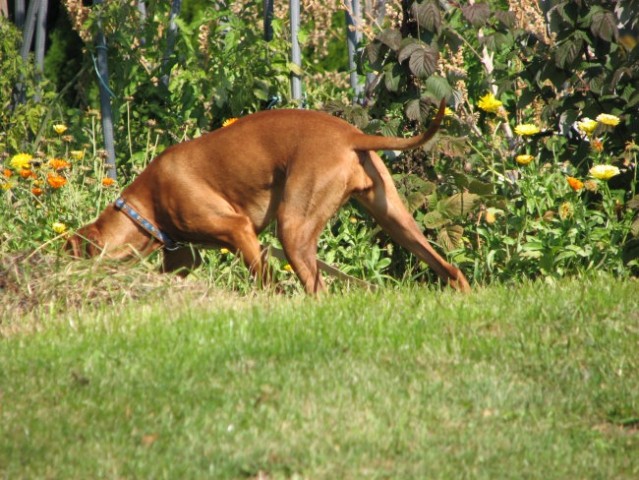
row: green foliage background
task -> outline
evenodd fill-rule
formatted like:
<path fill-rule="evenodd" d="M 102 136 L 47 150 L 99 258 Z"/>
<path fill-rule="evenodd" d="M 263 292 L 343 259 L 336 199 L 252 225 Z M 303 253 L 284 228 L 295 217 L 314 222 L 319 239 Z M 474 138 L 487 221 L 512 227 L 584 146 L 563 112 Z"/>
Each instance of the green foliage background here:
<path fill-rule="evenodd" d="M 402 2 L 396 17 L 388 16 L 383 23 L 365 26 L 358 73 L 376 78 L 359 104 L 352 104 L 346 83 L 347 71 L 342 11 L 310 17 L 303 27 L 305 107 L 326 109 L 375 134 L 410 136 L 428 121 L 439 98 L 446 97 L 451 111 L 444 129 L 428 149 L 386 159 L 415 218 L 437 245 L 476 282 L 571 275 L 598 268 L 621 276 L 635 271 L 639 226 L 635 219 L 639 200 L 635 195 L 639 97 L 639 55 L 637 27 L 639 7 L 638 1 L 464 2 L 455 7 L 433 0 Z M 72 229 L 91 219 L 164 147 L 221 126 L 224 120 L 270 107 L 297 107 L 289 95 L 289 36 L 286 16 L 274 21 L 274 41 L 264 41 L 260 24 L 262 2 L 229 2 L 229 7 L 200 1 L 185 1 L 178 22 L 178 38 L 171 56 L 165 56 L 170 2 L 148 2 L 145 20 L 132 2 L 114 1 L 86 10 L 87 17 L 79 26 L 63 15 L 51 34 L 44 75 L 39 81 L 33 68 L 19 60 L 20 35 L 8 21 L 0 19 L 0 100 L 0 153 L 4 171 L 11 170 L 10 159 L 23 151 L 35 156 L 34 169 L 54 157 L 68 158 L 71 150 L 84 150 L 85 156 L 65 171 L 67 186 L 35 198 L 32 182 L 45 182 L 45 172 L 38 179 L 2 176 L 0 254 L 35 248 L 55 251 L 60 243 L 50 224 L 62 221 Z M 382 281 L 391 277 L 407 280 L 430 279 L 430 275 L 354 207 L 349 207 L 332 221 L 320 243 L 321 255 L 358 275 Z M 108 38 L 120 185 L 102 186 L 103 170 L 93 43 L 99 20 Z M 590 137 L 574 127 L 577 121 L 603 113 L 615 115 L 621 122 L 614 128 L 600 124 Z M 590 178 L 590 167 L 601 164 L 618 166 L 620 174 L 605 182 Z M 497 113 L 479 109 L 477 101 L 489 91 L 504 104 Z M 538 125 L 540 133 L 530 137 L 517 136 L 512 130 L 522 122 Z M 66 140 L 51 133 L 53 122 L 68 125 Z M 210 264 L 221 270 L 233 260 L 211 254 Z M 12 96 L 18 83 L 25 85 L 25 102 L 15 103 Z M 565 180 L 570 175 L 590 186 L 575 192 Z M 311 39 L 318 28 L 330 33 L 320 46 Z M 517 154 L 532 154 L 534 161 L 524 167 L 516 162 Z"/>

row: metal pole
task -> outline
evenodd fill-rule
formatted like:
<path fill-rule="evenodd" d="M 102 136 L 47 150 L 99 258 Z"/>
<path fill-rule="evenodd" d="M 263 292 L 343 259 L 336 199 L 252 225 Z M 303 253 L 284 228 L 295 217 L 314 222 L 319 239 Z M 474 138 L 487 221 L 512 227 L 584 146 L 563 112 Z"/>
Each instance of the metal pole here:
<path fill-rule="evenodd" d="M 23 26 L 23 38 L 20 53 L 23 62 L 26 62 L 32 45 L 35 26 L 37 16 L 40 9 L 40 0 L 32 0 L 28 7 L 26 19 L 22 18 Z M 25 102 L 26 98 L 25 87 L 23 83 L 24 78 L 22 74 L 19 80 L 13 88 L 11 110 L 17 105 Z M 24 17 L 24 10 L 22 7 L 22 17 Z"/>
<path fill-rule="evenodd" d="M 349 63 L 350 85 L 354 92 L 353 104 L 361 98 L 363 87 L 359 80 L 359 77 L 357 73 L 356 56 L 358 52 L 358 47 L 361 40 L 361 33 L 355 29 L 361 24 L 361 9 L 359 0 L 351 0 L 351 11 L 346 10 L 347 42 Z"/>
<path fill-rule="evenodd" d="M 173 0 L 171 8 L 169 23 L 169 29 L 167 33 L 167 44 L 164 58 L 162 64 L 162 68 L 163 74 L 160 81 L 168 88 L 170 76 L 170 69 L 169 62 L 170 58 L 173 54 L 177 33 L 177 26 L 176 19 L 180 12 L 182 0 Z"/>
<path fill-rule="evenodd" d="M 273 33 L 272 22 L 274 14 L 274 0 L 263 0 L 264 14 L 264 39 L 267 41 L 271 41 L 273 38 Z"/>
<path fill-rule="evenodd" d="M 300 22 L 300 0 L 290 0 L 291 39 L 292 45 L 292 54 L 291 52 L 293 68 L 300 69 L 297 71 L 301 71 L 301 51 L 298 38 Z M 291 72 L 292 94 L 293 100 L 297 101 L 301 107 L 302 97 L 302 86 L 300 76 L 295 71 Z"/>
<path fill-rule="evenodd" d="M 41 82 L 44 69 L 44 59 L 46 35 L 46 26 L 48 6 L 48 0 L 41 0 L 39 10 L 37 14 L 37 21 L 35 29 L 35 56 L 36 78 L 36 91 L 34 95 L 34 101 L 39 102 L 41 98 L 41 93 L 40 82 Z"/>
<path fill-rule="evenodd" d="M 96 67 L 99 83 L 99 87 L 101 111 L 101 117 L 106 154 L 107 176 L 115 180 L 117 177 L 116 170 L 113 119 L 110 98 L 111 92 L 108 85 L 109 73 L 108 69 L 107 46 L 106 39 L 103 32 L 101 21 L 98 19 L 98 33 L 96 39 L 97 61 Z M 93 5 L 98 5 L 102 4 L 104 0 L 93 0 Z"/>
<path fill-rule="evenodd" d="M 40 73 L 43 71 L 46 35 L 46 24 L 48 9 L 48 0 L 41 0 L 39 10 L 37 14 L 37 24 L 35 30 L 36 35 L 35 44 L 35 62 L 36 68 Z"/>
<path fill-rule="evenodd" d="M 23 27 L 25 18 L 25 0 L 15 0 L 15 10 L 14 14 L 15 22 L 16 26 L 20 29 Z"/>
<path fill-rule="evenodd" d="M 26 20 L 23 31 L 23 41 L 20 51 L 21 58 L 26 61 L 27 57 L 32 45 L 36 19 L 40 6 L 41 0 L 32 0 L 28 7 Z"/>

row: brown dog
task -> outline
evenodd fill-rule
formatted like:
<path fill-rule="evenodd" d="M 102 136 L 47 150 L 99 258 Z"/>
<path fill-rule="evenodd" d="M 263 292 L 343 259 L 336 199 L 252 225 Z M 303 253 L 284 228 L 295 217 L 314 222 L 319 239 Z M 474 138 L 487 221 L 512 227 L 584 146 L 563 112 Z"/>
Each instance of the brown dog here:
<path fill-rule="evenodd" d="M 178 243 L 176 248 L 164 248 L 164 271 L 170 271 L 197 266 L 201 260 L 186 243 L 204 246 L 221 246 L 237 251 L 254 276 L 267 281 L 267 269 L 257 236 L 273 219 L 277 219 L 277 233 L 287 258 L 308 293 L 316 293 L 324 289 L 316 257 L 318 237 L 330 217 L 351 197 L 355 198 L 396 241 L 429 265 L 444 281 L 465 292 L 471 288 L 461 271 L 444 260 L 430 245 L 401 201 L 387 169 L 375 151 L 412 149 L 424 144 L 434 135 L 442 120 L 445 105 L 443 100 L 437 115 L 427 132 L 408 139 L 367 135 L 344 121 L 323 113 L 300 110 L 272 110 L 246 116 L 229 126 L 169 148 L 154 160 L 121 195 L 127 205 L 111 205 L 104 210 L 96 221 L 80 229 L 67 243 L 67 248 L 77 257 L 103 254 L 110 258 L 124 258 L 135 253 L 148 254 L 170 240 Z"/>

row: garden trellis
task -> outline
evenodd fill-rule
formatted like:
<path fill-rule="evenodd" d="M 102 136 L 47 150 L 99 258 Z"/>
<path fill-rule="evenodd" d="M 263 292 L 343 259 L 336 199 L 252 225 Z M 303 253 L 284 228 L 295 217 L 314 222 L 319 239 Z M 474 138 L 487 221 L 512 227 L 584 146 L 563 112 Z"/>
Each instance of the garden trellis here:
<path fill-rule="evenodd" d="M 0 15 L 8 18 L 12 15 L 14 23 L 22 32 L 22 44 L 20 53 L 24 62 L 29 61 L 29 53 L 33 51 L 38 82 L 43 73 L 47 33 L 46 28 L 49 0 L 33 0 L 29 2 L 25 11 L 25 0 L 15 0 L 12 13 L 7 0 L 0 0 Z M 111 179 L 116 179 L 116 162 L 112 103 L 112 98 L 119 93 L 111 91 L 108 61 L 109 45 L 103 30 L 99 16 L 96 21 L 97 31 L 94 41 L 93 63 L 99 92 L 104 149 L 106 158 L 107 174 Z M 364 87 L 357 72 L 357 60 L 361 38 L 359 30 L 362 20 L 360 0 L 348 0 L 345 4 L 345 37 L 348 47 L 348 67 L 354 102 L 360 101 Z M 299 41 L 300 23 L 300 0 L 289 0 L 290 34 L 290 68 L 291 98 L 300 107 L 304 105 L 302 78 L 302 52 Z M 160 68 L 160 82 L 168 88 L 178 30 L 178 21 L 183 0 L 172 0 L 166 35 L 166 45 Z M 274 0 L 263 0 L 264 20 L 264 38 L 268 41 L 273 39 L 272 21 L 273 17 Z M 20 82 L 15 86 L 13 104 L 25 102 L 26 91 Z M 144 0 L 138 0 L 137 4 L 141 24 L 146 21 L 146 4 Z M 382 12 L 385 1 L 380 1 L 373 7 L 368 6 L 368 10 Z M 104 0 L 93 0 L 93 7 L 99 7 L 104 4 Z M 39 101 L 39 92 L 36 91 L 34 100 Z"/>

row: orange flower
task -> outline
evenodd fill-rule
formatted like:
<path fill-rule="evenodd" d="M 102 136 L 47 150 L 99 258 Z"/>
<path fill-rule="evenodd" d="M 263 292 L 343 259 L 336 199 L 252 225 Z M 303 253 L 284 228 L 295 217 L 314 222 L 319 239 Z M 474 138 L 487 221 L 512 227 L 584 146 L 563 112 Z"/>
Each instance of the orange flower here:
<path fill-rule="evenodd" d="M 54 158 L 49 161 L 49 166 L 55 170 L 57 171 L 62 169 L 70 167 L 70 163 L 62 159 L 56 158 Z"/>
<path fill-rule="evenodd" d="M 31 192 L 34 196 L 38 196 L 42 195 L 43 191 L 42 189 L 38 187 L 33 187 L 35 188 L 32 188 Z"/>
<path fill-rule="evenodd" d="M 239 119 L 235 118 L 230 118 L 226 120 L 225 120 L 222 125 L 223 127 L 227 127 L 231 125 L 237 121 Z"/>
<path fill-rule="evenodd" d="M 3 174 L 5 178 L 10 178 L 12 175 L 12 171 L 9 169 L 4 169 Z"/>
<path fill-rule="evenodd" d="M 591 149 L 596 152 L 601 153 L 604 149 L 604 145 L 602 141 L 598 139 L 593 139 L 591 143 Z"/>
<path fill-rule="evenodd" d="M 578 179 L 573 177 L 568 176 L 566 179 L 571 188 L 576 192 L 580 190 L 584 187 L 584 183 Z"/>
<path fill-rule="evenodd" d="M 47 182 L 52 188 L 57 189 L 58 189 L 64 186 L 67 182 L 65 178 L 57 174 L 51 173 L 49 173 L 47 177 Z"/>
<path fill-rule="evenodd" d="M 25 179 L 30 178 L 36 178 L 36 174 L 33 171 L 25 169 L 21 169 L 19 173 L 21 177 Z"/>
<path fill-rule="evenodd" d="M 103 186 L 108 187 L 114 185 L 115 181 L 114 179 L 109 177 L 104 177 L 101 182 Z"/>

